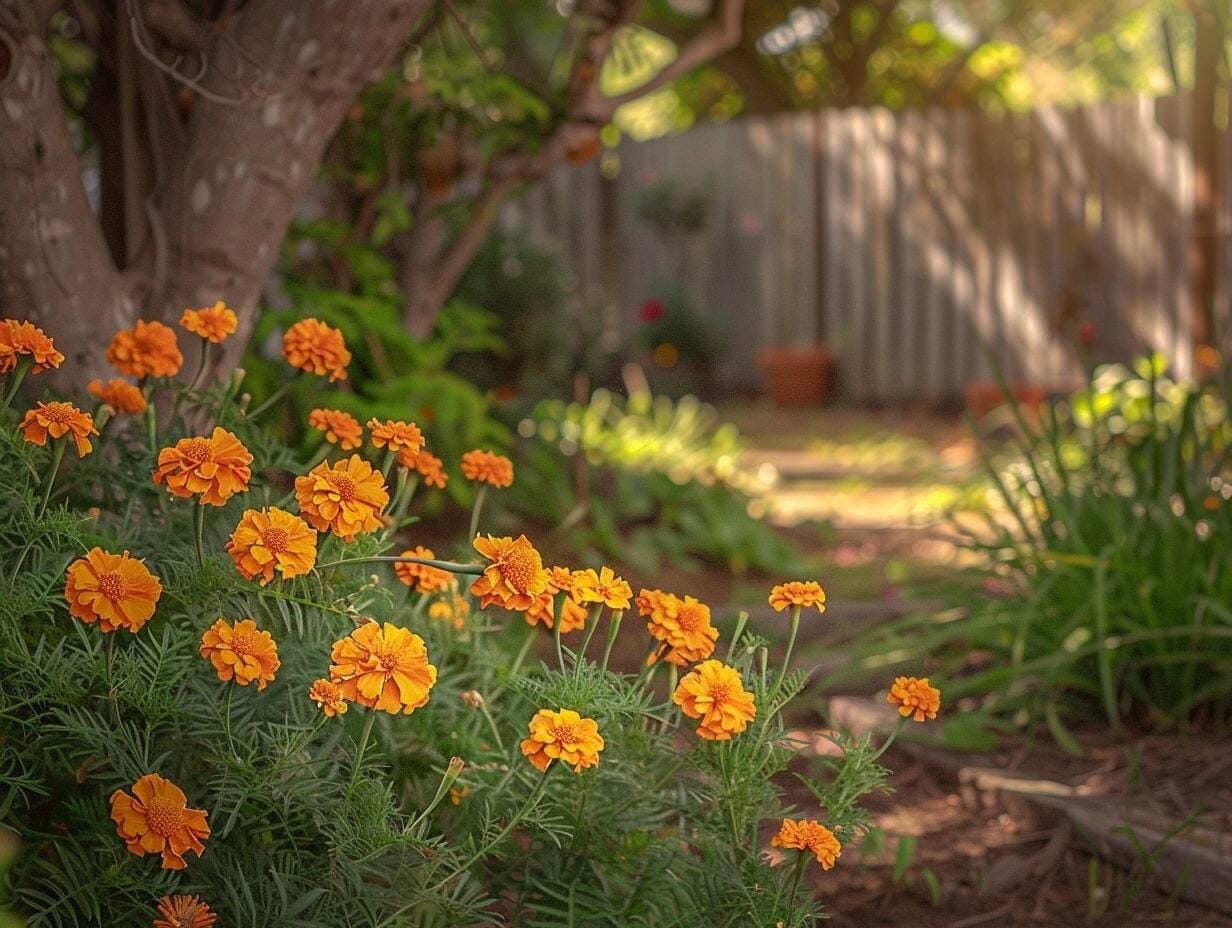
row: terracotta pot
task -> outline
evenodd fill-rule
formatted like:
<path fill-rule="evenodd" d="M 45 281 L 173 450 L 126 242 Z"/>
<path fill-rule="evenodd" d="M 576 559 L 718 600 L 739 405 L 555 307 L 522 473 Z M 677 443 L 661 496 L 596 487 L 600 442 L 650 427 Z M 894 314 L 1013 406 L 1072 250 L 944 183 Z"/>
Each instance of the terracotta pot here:
<path fill-rule="evenodd" d="M 964 397 L 967 410 L 973 418 L 979 419 L 1006 405 L 1006 396 L 1001 386 L 996 381 L 971 381 L 964 386 Z M 1024 415 L 1037 420 L 1041 408 L 1047 397 L 1046 391 L 1038 385 L 1019 382 L 1008 384 L 1010 391 Z"/>
<path fill-rule="evenodd" d="M 835 359 L 824 346 L 806 347 L 767 347 L 759 353 L 758 359 L 769 394 L 778 407 L 804 407 L 821 405 L 832 390 L 835 377 Z"/>

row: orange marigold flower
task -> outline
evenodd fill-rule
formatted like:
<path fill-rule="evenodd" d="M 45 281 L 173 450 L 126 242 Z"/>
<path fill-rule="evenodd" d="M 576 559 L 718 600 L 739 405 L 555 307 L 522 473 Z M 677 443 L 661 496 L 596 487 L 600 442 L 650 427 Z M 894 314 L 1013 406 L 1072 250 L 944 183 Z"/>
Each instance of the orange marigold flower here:
<path fill-rule="evenodd" d="M 96 379 L 87 384 L 87 391 L 112 408 L 116 414 L 136 414 L 144 412 L 147 406 L 147 401 L 140 389 L 124 380 L 114 378 L 106 382 Z"/>
<path fill-rule="evenodd" d="M 453 578 L 451 573 L 445 570 L 422 564 L 407 562 L 396 562 L 395 573 L 405 585 L 422 593 L 431 593 L 447 588 L 452 582 Z M 424 559 L 436 559 L 433 550 L 421 545 L 402 552 L 401 557 L 412 557 Z"/>
<path fill-rule="evenodd" d="M 935 719 L 942 703 L 940 690 L 930 685 L 928 678 L 921 678 L 901 676 L 896 678 L 888 694 L 887 701 L 898 706 L 898 712 L 904 718 L 912 716 L 916 722 L 922 722 L 926 719 Z"/>
<path fill-rule="evenodd" d="M 389 501 L 389 495 L 380 472 L 356 454 L 348 460 L 332 465 L 324 461 L 306 475 L 296 478 L 295 491 L 301 515 L 318 531 L 331 531 L 346 541 L 352 541 L 358 534 L 372 532 L 382 527 L 380 514 Z"/>
<path fill-rule="evenodd" d="M 383 422 L 373 417 L 367 423 L 373 445 L 378 448 L 386 448 L 401 455 L 417 455 L 424 445 L 424 437 L 417 424 L 400 421 L 388 420 Z"/>
<path fill-rule="evenodd" d="M 469 613 L 469 606 L 463 597 L 455 597 L 451 600 L 438 600 L 430 604 L 428 611 L 429 618 L 433 620 L 450 622 L 456 630 L 461 630 L 465 624 L 465 618 Z"/>
<path fill-rule="evenodd" d="M 330 674 L 345 698 L 365 706 L 394 714 L 401 712 L 408 715 L 428 702 L 430 691 L 437 679 L 437 668 L 429 663 L 423 638 L 405 629 L 386 622 L 383 626 L 372 621 L 360 627 L 348 636 L 335 642 L 332 648 Z"/>
<path fill-rule="evenodd" d="M 68 566 L 64 595 L 69 605 L 69 614 L 89 624 L 98 623 L 101 631 L 108 633 L 125 627 L 135 635 L 152 616 L 162 591 L 161 583 L 140 560 L 130 557 L 128 553 L 112 554 L 96 547 Z"/>
<path fill-rule="evenodd" d="M 202 902 L 198 896 L 192 895 L 163 896 L 158 906 L 158 913 L 163 917 L 154 920 L 152 928 L 210 928 L 215 924 L 217 917 L 206 903 Z"/>
<path fill-rule="evenodd" d="M 67 402 L 37 403 L 35 408 L 28 410 L 19 426 L 26 441 L 41 446 L 45 445 L 49 436 L 55 440 L 70 435 L 74 441 L 79 458 L 84 458 L 93 448 L 88 436 L 99 434 L 94 425 L 92 416 Z"/>
<path fill-rule="evenodd" d="M 38 374 L 48 369 L 58 368 L 64 359 L 64 355 L 55 348 L 53 340 L 40 328 L 28 321 L 18 322 L 13 319 L 0 320 L 0 374 L 6 374 L 15 369 L 21 356 L 27 356 L 32 358 L 31 374 Z"/>
<path fill-rule="evenodd" d="M 776 847 L 799 850 L 813 854 L 824 870 L 830 870 L 841 855 L 841 844 L 832 831 L 815 820 L 804 820 L 796 821 L 784 819 L 779 831 L 771 840 L 771 844 Z"/>
<path fill-rule="evenodd" d="M 187 808 L 187 797 L 177 785 L 152 772 L 140 778 L 132 787 L 133 796 L 117 789 L 110 797 L 112 820 L 117 824 L 117 834 L 125 841 L 129 851 L 139 857 L 151 852 L 161 854 L 163 869 L 181 870 L 186 867 L 185 854 L 190 850 L 201 856 L 204 851 L 203 841 L 211 835 L 205 811 Z"/>
<path fill-rule="evenodd" d="M 664 659 L 673 665 L 682 666 L 708 658 L 713 652 L 719 633 L 712 625 L 710 607 L 691 596 L 680 597 L 660 591 L 643 589 L 639 594 L 637 601 L 639 610 L 648 616 L 647 629 L 652 636 L 663 643 L 667 649 Z"/>
<path fill-rule="evenodd" d="M 171 377 L 178 373 L 183 363 L 183 359 L 174 330 L 160 322 L 138 320 L 133 328 L 117 332 L 106 354 L 107 359 L 120 373 L 140 379 L 148 376 L 161 377 Z"/>
<path fill-rule="evenodd" d="M 744 690 L 739 672 L 717 660 L 706 660 L 682 678 L 673 696 L 673 701 L 689 717 L 699 719 L 698 736 L 708 740 L 729 740 L 733 735 L 743 732 L 757 714 L 753 695 Z"/>
<path fill-rule="evenodd" d="M 499 488 L 509 487 L 512 483 L 514 475 L 512 462 L 506 457 L 488 451 L 475 449 L 464 453 L 461 460 L 461 470 L 466 479 L 476 482 L 486 483 Z"/>
<path fill-rule="evenodd" d="M 452 786 L 449 790 L 449 799 L 452 805 L 457 806 L 472 792 L 469 786 L 464 786 L 460 788 Z"/>
<path fill-rule="evenodd" d="M 552 761 L 558 759 L 564 764 L 573 766 L 574 772 L 579 774 L 583 769 L 599 765 L 599 753 L 604 749 L 604 740 L 598 732 L 596 720 L 581 717 L 576 711 L 568 709 L 558 710 L 540 709 L 529 722 L 529 737 L 521 741 L 520 750 L 539 771 L 545 772 Z"/>
<path fill-rule="evenodd" d="M 261 510 L 249 509 L 245 511 L 225 547 L 240 573 L 248 580 L 259 578 L 262 586 L 271 582 L 277 573 L 284 580 L 308 573 L 315 564 L 317 549 L 317 534 L 302 518 L 276 507 Z"/>
<path fill-rule="evenodd" d="M 550 584 L 532 606 L 523 613 L 528 626 L 542 623 L 549 630 L 554 628 L 553 607 L 558 590 Z M 584 629 L 589 616 L 589 610 L 568 595 L 560 599 L 561 632 L 566 633 Z"/>
<path fill-rule="evenodd" d="M 173 446 L 160 450 L 153 478 L 154 483 L 161 486 L 165 480 L 169 493 L 179 498 L 199 497 L 199 505 L 223 506 L 233 494 L 247 490 L 251 474 L 252 455 L 235 434 L 216 426 L 209 438 L 201 436 L 182 439 Z"/>
<path fill-rule="evenodd" d="M 814 581 L 792 581 L 777 585 L 772 589 L 768 601 L 776 612 L 783 612 L 786 608 L 799 606 L 805 608 L 815 606 L 819 612 L 824 612 L 826 596 L 824 591 L 820 584 Z"/>
<path fill-rule="evenodd" d="M 344 450 L 353 450 L 361 447 L 363 442 L 363 430 L 357 419 L 350 414 L 340 410 L 323 408 L 317 408 L 310 411 L 307 421 L 309 426 L 325 433 L 325 440 L 332 444 L 337 444 Z"/>
<path fill-rule="evenodd" d="M 283 357 L 294 367 L 322 376 L 328 375 L 330 382 L 347 378 L 346 366 L 351 362 L 351 355 L 339 330 L 314 318 L 307 318 L 294 323 L 283 336 Z"/>
<path fill-rule="evenodd" d="M 616 576 L 611 568 L 603 566 L 598 574 L 592 569 L 581 571 L 582 578 L 573 578 L 573 588 L 578 591 L 576 598 L 584 603 L 602 603 L 615 611 L 629 608 L 632 592 L 629 583 L 622 578 Z"/>
<path fill-rule="evenodd" d="M 506 609 L 518 611 L 530 609 L 548 587 L 548 572 L 543 566 L 541 556 L 524 534 L 515 539 L 509 537 L 477 536 L 474 541 L 474 548 L 491 562 L 471 586 L 470 593 L 480 598 L 480 608 L 486 608 L 494 603 Z"/>
<path fill-rule="evenodd" d="M 221 301 L 217 301 L 213 306 L 197 309 L 185 309 L 180 320 L 180 325 L 185 329 L 213 343 L 220 343 L 237 330 L 238 322 L 236 314 Z"/>
<path fill-rule="evenodd" d="M 447 485 L 448 477 L 444 470 L 442 460 L 431 452 L 422 449 L 416 453 L 400 452 L 397 459 L 400 465 L 413 469 L 423 478 L 425 485 L 443 489 Z"/>
<path fill-rule="evenodd" d="M 342 694 L 341 688 L 333 681 L 326 679 L 318 679 L 311 685 L 308 696 L 328 718 L 347 713 L 349 705 Z"/>
<path fill-rule="evenodd" d="M 264 690 L 273 679 L 280 666 L 276 643 L 269 632 L 258 629 L 254 621 L 247 619 L 240 620 L 233 626 L 220 617 L 202 636 L 200 656 L 210 659 L 220 679 L 225 682 L 233 680 L 238 684 L 246 686 L 254 682 L 258 682 L 258 690 Z"/>

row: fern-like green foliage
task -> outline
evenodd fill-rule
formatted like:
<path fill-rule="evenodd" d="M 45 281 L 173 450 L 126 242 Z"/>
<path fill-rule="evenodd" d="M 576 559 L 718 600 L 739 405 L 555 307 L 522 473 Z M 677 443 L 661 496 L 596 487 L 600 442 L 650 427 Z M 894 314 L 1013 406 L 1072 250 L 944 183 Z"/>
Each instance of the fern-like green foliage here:
<path fill-rule="evenodd" d="M 322 532 L 313 571 L 263 586 L 240 575 L 224 546 L 246 508 L 295 507 L 292 479 L 307 466 L 237 404 L 238 382 L 189 390 L 173 380 L 144 384 L 154 410 L 149 416 L 108 416 L 91 454 L 52 466 L 56 440 L 41 448 L 23 438 L 16 409 L 0 409 L 0 839 L 21 843 L 0 890 L 0 925 L 10 907 L 29 926 L 145 926 L 164 894 L 198 894 L 227 926 L 598 926 L 807 925 L 821 916 L 817 904 L 788 889 L 793 867 L 772 868 L 761 853 L 778 818 L 793 813 L 780 788 L 793 755 L 780 712 L 804 684 L 802 675 L 766 672 L 764 649 L 752 634 L 733 644 L 728 658 L 755 697 L 759 713 L 748 730 L 725 742 L 699 741 L 652 673 L 616 674 L 597 662 L 603 636 L 620 624 L 599 617 L 599 641 L 586 655 L 577 632 L 567 635 L 558 661 L 551 634 L 508 611 L 464 606 L 473 568 L 461 564 L 451 587 L 428 594 L 410 590 L 380 558 L 406 546 L 407 498 L 393 501 L 387 526 L 348 543 Z M 331 646 L 370 620 L 394 623 L 421 636 L 438 675 L 427 703 L 408 714 L 385 714 L 352 702 L 346 713 L 327 718 L 307 696 L 313 681 L 330 676 Z M 159 855 L 135 856 L 117 834 L 109 798 L 151 772 L 173 781 L 209 819 L 205 850 L 182 870 L 162 869 Z M 108 633 L 69 614 L 65 593 L 66 568 L 95 547 L 140 558 L 163 585 L 154 616 L 138 630 Z M 250 485 L 220 508 L 174 497 L 151 481 L 158 451 L 186 436 L 207 434 L 217 424 L 235 433 L 254 456 Z M 596 720 L 606 743 L 599 765 L 578 774 L 558 762 L 540 774 L 518 749 L 536 710 L 566 706 Z M 202 633 L 219 618 L 252 620 L 276 640 L 280 664 L 267 688 L 224 681 L 200 651 Z M 800 812 L 829 821 L 845 840 L 865 822 L 855 800 L 884 781 L 885 772 L 868 760 L 868 742 L 850 743 L 818 796 L 830 808 Z M 438 601 L 460 616 L 460 624 L 428 616 Z M 642 635 L 640 623 L 629 620 L 622 634 Z"/>

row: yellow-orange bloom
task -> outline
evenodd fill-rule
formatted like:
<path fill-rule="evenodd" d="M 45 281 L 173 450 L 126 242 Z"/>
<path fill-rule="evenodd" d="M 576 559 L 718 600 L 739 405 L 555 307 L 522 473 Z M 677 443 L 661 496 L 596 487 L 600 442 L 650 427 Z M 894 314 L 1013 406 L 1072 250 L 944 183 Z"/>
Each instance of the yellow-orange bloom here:
<path fill-rule="evenodd" d="M 218 916 L 212 912 L 208 904 L 202 902 L 198 896 L 192 895 L 163 896 L 158 905 L 158 912 L 161 917 L 152 921 L 153 928 L 212 928 Z"/>
<path fill-rule="evenodd" d="M 260 691 L 273 681 L 280 666 L 276 643 L 269 631 L 259 630 L 252 619 L 243 619 L 232 625 L 220 617 L 202 636 L 200 656 L 211 661 L 220 679 L 225 682 L 233 680 L 238 684 L 246 686 L 256 681 Z"/>
<path fill-rule="evenodd" d="M 541 556 L 524 534 L 515 539 L 509 537 L 477 536 L 473 543 L 476 550 L 491 562 L 471 586 L 470 594 L 479 597 L 481 609 L 493 604 L 509 610 L 522 611 L 531 608 L 548 587 L 548 572 L 543 566 Z"/>
<path fill-rule="evenodd" d="M 781 612 L 790 607 L 816 607 L 819 612 L 824 612 L 826 596 L 820 584 L 814 581 L 793 581 L 777 585 L 771 591 L 768 601 L 776 612 Z"/>
<path fill-rule="evenodd" d="M 664 658 L 670 664 L 681 666 L 708 658 L 712 654 L 718 638 L 718 630 L 712 626 L 710 607 L 691 596 L 680 597 L 657 590 L 642 589 L 637 599 L 638 611 L 648 617 L 647 628 L 650 634 L 668 648 Z"/>
<path fill-rule="evenodd" d="M 400 452 L 397 459 L 400 465 L 413 469 L 423 478 L 425 485 L 442 489 L 447 485 L 448 477 L 443 468 L 443 463 L 441 459 L 427 450 L 422 449 L 416 453 Z"/>
<path fill-rule="evenodd" d="M 351 362 L 351 355 L 339 330 L 311 317 L 294 323 L 283 336 L 283 357 L 294 367 L 322 376 L 328 375 L 330 382 L 347 378 L 346 366 Z"/>
<path fill-rule="evenodd" d="M 41 446 L 45 445 L 49 437 L 58 439 L 68 435 L 73 439 L 79 458 L 83 458 L 93 449 L 89 437 L 99 435 L 91 415 L 80 410 L 70 402 L 38 402 L 35 408 L 28 410 L 19 426 L 26 441 Z"/>
<path fill-rule="evenodd" d="M 106 382 L 96 379 L 87 384 L 87 391 L 112 408 L 116 414 L 135 414 L 144 412 L 147 406 L 147 401 L 139 388 L 121 379 L 112 379 Z"/>
<path fill-rule="evenodd" d="M 192 895 L 163 896 L 158 905 L 158 912 L 161 917 L 152 921 L 153 928 L 212 928 L 218 916 L 212 912 L 208 904 L 202 902 L 198 896 Z"/>
<path fill-rule="evenodd" d="M 209 437 L 200 436 L 181 439 L 173 446 L 160 450 L 153 478 L 155 485 L 162 485 L 165 480 L 169 492 L 178 499 L 198 496 L 199 505 L 223 506 L 233 494 L 247 490 L 251 474 L 252 455 L 235 434 L 216 426 Z"/>
<path fill-rule="evenodd" d="M 13 319 L 0 320 L 0 374 L 6 374 L 15 369 L 21 357 L 27 356 L 32 359 L 31 374 L 38 374 L 48 369 L 58 368 L 64 359 L 64 355 L 55 348 L 53 340 L 38 327 L 28 321 L 18 322 Z"/>
<path fill-rule="evenodd" d="M 599 765 L 599 753 L 604 749 L 604 740 L 598 732 L 596 720 L 581 717 L 576 711 L 568 709 L 558 710 L 540 709 L 529 722 L 529 737 L 521 741 L 520 750 L 539 771 L 545 772 L 552 761 L 558 759 L 564 764 L 573 766 L 574 772 L 579 773 L 584 769 Z"/>
<path fill-rule="evenodd" d="M 577 599 L 585 603 L 601 603 L 614 610 L 624 610 L 629 608 L 632 595 L 632 590 L 628 582 L 614 574 L 612 568 L 603 566 L 598 574 L 591 568 L 581 572 L 582 578 L 573 577 L 571 590 L 577 589 Z"/>
<path fill-rule="evenodd" d="M 395 573 L 405 585 L 422 593 L 432 593 L 446 588 L 451 584 L 453 577 L 449 571 L 427 565 L 408 562 L 395 562 Z M 421 545 L 403 551 L 400 556 L 427 559 L 436 559 L 433 550 Z"/>
<path fill-rule="evenodd" d="M 341 688 L 331 680 L 325 679 L 318 679 L 311 685 L 308 696 L 328 718 L 347 713 L 349 705 L 343 696 Z"/>
<path fill-rule="evenodd" d="M 841 855 L 841 844 L 832 831 L 815 820 L 797 820 L 783 819 L 779 832 L 771 840 L 771 844 L 776 847 L 794 849 L 813 854 L 824 870 L 830 870 Z"/>
<path fill-rule="evenodd" d="M 685 715 L 700 720 L 698 735 L 706 740 L 729 740 L 733 735 L 743 732 L 757 714 L 753 695 L 744 690 L 739 672 L 717 660 L 706 660 L 682 678 L 673 696 L 673 702 L 680 707 Z"/>
<path fill-rule="evenodd" d="M 408 715 L 428 702 L 430 691 L 437 679 L 437 668 L 429 663 L 425 644 L 421 637 L 390 623 L 382 625 L 373 622 L 362 625 L 350 635 L 335 642 L 331 654 L 330 679 L 339 685 L 343 697 L 367 707 L 395 714 L 401 712 Z"/>
<path fill-rule="evenodd" d="M 386 448 L 400 455 L 410 456 L 417 455 L 424 445 L 424 437 L 417 424 L 392 420 L 381 421 L 373 417 L 367 424 L 373 445 L 378 448 Z"/>
<path fill-rule="evenodd" d="M 382 526 L 380 514 L 389 501 L 389 495 L 380 473 L 358 455 L 352 455 L 349 460 L 332 465 L 324 461 L 307 474 L 296 478 L 295 491 L 301 515 L 318 531 L 331 531 L 349 543 L 359 534 L 375 531 Z"/>
<path fill-rule="evenodd" d="M 549 630 L 554 629 L 553 605 L 556 600 L 556 594 L 560 592 L 554 585 L 550 585 L 524 613 L 527 624 L 533 626 L 541 623 Z M 566 633 L 584 629 L 589 616 L 589 610 L 570 596 L 566 595 L 560 599 L 560 608 L 561 632 Z"/>
<path fill-rule="evenodd" d="M 221 301 L 217 301 L 213 306 L 197 309 L 185 309 L 180 320 L 180 325 L 187 330 L 213 343 L 220 343 L 237 330 L 238 322 L 236 314 Z"/>
<path fill-rule="evenodd" d="M 177 785 L 152 772 L 140 778 L 132 787 L 133 796 L 117 789 L 110 797 L 112 820 L 116 823 L 118 836 L 124 840 L 130 852 L 138 856 L 153 853 L 161 854 L 163 869 L 182 870 L 187 865 L 184 856 L 190 850 L 201 856 L 204 851 L 203 842 L 210 834 L 205 811 L 187 808 L 187 797 Z"/>
<path fill-rule="evenodd" d="M 476 449 L 464 453 L 461 460 L 461 469 L 465 478 L 472 481 L 486 483 L 499 488 L 509 487 L 512 483 L 514 475 L 512 462 L 508 458 L 488 451 Z"/>
<path fill-rule="evenodd" d="M 108 633 L 124 628 L 135 634 L 152 616 L 162 591 L 161 582 L 140 561 L 127 554 L 112 554 L 96 547 L 68 566 L 64 594 L 69 606 L 69 614 L 89 624 L 98 623 L 101 631 Z"/>
<path fill-rule="evenodd" d="M 171 377 L 178 373 L 183 363 L 183 359 L 174 330 L 160 322 L 149 322 L 138 320 L 133 328 L 117 332 L 106 354 L 107 359 L 120 373 L 140 379 L 148 376 L 161 377 Z"/>
<path fill-rule="evenodd" d="M 261 510 L 249 509 L 245 511 L 225 547 L 240 573 L 249 580 L 259 577 L 261 585 L 268 585 L 277 573 L 284 580 L 308 573 L 315 564 L 317 549 L 317 534 L 302 518 L 275 507 Z"/>
<path fill-rule="evenodd" d="M 887 701 L 897 706 L 899 714 L 904 718 L 912 716 L 916 722 L 922 722 L 926 719 L 935 719 L 942 703 L 940 690 L 930 685 L 928 678 L 921 678 L 901 676 L 896 678 L 888 694 Z"/>
<path fill-rule="evenodd" d="M 469 613 L 469 605 L 465 599 L 459 596 L 455 596 L 450 600 L 438 600 L 430 604 L 428 611 L 429 618 L 433 620 L 450 622 L 456 630 L 461 630 L 465 624 L 465 618 Z"/>
<path fill-rule="evenodd" d="M 452 805 L 457 806 L 472 792 L 469 786 L 464 786 L 460 788 L 452 786 L 449 790 L 449 799 Z"/>
<path fill-rule="evenodd" d="M 361 447 L 363 442 L 363 430 L 357 419 L 350 414 L 340 410 L 323 408 L 317 408 L 310 411 L 307 421 L 310 427 L 324 432 L 326 441 L 332 444 L 338 444 L 342 450 L 353 450 Z"/>

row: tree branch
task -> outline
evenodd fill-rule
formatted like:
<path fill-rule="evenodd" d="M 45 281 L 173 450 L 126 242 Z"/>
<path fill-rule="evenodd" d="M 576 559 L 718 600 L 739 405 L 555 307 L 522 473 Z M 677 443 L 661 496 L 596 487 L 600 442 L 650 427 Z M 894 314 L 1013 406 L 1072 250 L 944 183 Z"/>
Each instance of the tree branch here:
<path fill-rule="evenodd" d="M 713 19 L 692 39 L 681 46 L 676 58 L 645 83 L 629 91 L 613 96 L 603 96 L 598 88 L 597 76 L 579 114 L 597 122 L 607 122 L 619 107 L 649 94 L 736 47 L 739 43 L 742 35 L 743 0 L 719 0 Z"/>

